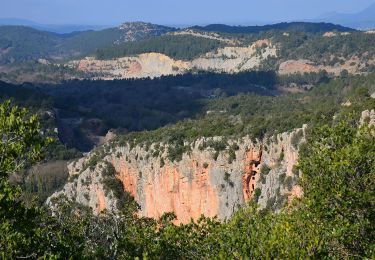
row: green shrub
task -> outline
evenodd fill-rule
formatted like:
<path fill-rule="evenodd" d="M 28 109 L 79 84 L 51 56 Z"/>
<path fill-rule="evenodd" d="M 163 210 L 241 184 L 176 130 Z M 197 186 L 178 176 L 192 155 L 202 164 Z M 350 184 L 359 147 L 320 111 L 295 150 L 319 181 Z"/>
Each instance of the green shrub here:
<path fill-rule="evenodd" d="M 253 199 L 255 203 L 257 203 L 261 194 L 261 189 L 260 188 L 256 188 L 254 191 L 254 194 Z"/>
<path fill-rule="evenodd" d="M 230 177 L 230 173 L 226 172 L 225 171 L 224 178 L 225 182 L 226 182 L 232 187 L 234 187 L 234 183 L 231 181 Z"/>
<path fill-rule="evenodd" d="M 298 147 L 303 136 L 303 130 L 300 130 L 294 133 L 293 134 L 291 140 L 292 146 L 296 149 L 298 149 Z"/>
<path fill-rule="evenodd" d="M 267 164 L 263 164 L 260 170 L 261 174 L 264 175 L 268 175 L 271 170 L 271 169 Z"/>
<path fill-rule="evenodd" d="M 283 184 L 284 184 L 286 176 L 286 175 L 285 171 L 283 174 L 282 172 L 279 176 L 279 182 Z"/>
<path fill-rule="evenodd" d="M 291 191 L 293 187 L 294 183 L 294 178 L 291 176 L 287 176 L 289 177 L 286 177 L 283 184 L 287 187 L 288 191 Z"/>

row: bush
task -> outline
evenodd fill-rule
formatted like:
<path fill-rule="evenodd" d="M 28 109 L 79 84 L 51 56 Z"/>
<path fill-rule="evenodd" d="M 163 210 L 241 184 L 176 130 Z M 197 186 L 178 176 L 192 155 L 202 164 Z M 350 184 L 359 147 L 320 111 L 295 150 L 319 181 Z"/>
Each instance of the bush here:
<path fill-rule="evenodd" d="M 297 132 L 293 133 L 291 140 L 292 146 L 296 149 L 298 149 L 298 147 L 303 136 L 303 130 L 298 130 Z"/>
<path fill-rule="evenodd" d="M 264 175 L 268 175 L 271 170 L 271 169 L 267 164 L 263 164 L 260 170 L 261 174 Z"/>
<path fill-rule="evenodd" d="M 281 173 L 279 176 L 279 182 L 283 184 L 284 184 L 285 179 L 286 177 L 286 173 L 284 172 L 285 173 Z"/>
<path fill-rule="evenodd" d="M 293 187 L 294 183 L 294 178 L 291 176 L 287 176 L 289 177 L 286 177 L 283 184 L 287 187 L 288 191 L 291 191 Z"/>
<path fill-rule="evenodd" d="M 260 188 L 256 188 L 254 191 L 254 195 L 253 199 L 255 203 L 257 203 L 261 194 L 261 189 Z"/>

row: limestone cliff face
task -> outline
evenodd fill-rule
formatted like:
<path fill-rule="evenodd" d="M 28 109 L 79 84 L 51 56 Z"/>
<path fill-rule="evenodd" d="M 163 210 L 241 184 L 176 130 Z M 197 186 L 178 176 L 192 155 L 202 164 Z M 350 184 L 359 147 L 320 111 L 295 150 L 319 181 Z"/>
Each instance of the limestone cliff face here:
<path fill-rule="evenodd" d="M 54 194 L 49 198 L 48 198 L 46 203 L 53 206 L 54 199 L 61 197 L 65 199 L 71 200 L 92 208 L 97 215 L 103 210 L 116 211 L 117 202 L 112 191 L 106 188 L 103 183 L 104 178 L 103 173 L 106 165 L 103 163 L 99 163 L 94 167 L 89 167 L 81 172 L 85 158 L 83 158 L 67 166 L 68 167 L 70 178 L 67 184 L 64 186 L 62 190 Z"/>
<path fill-rule="evenodd" d="M 141 78 L 152 77 L 150 78 L 159 77 L 165 75 L 175 75 L 187 70 L 190 65 L 186 62 L 178 60 L 174 60 L 164 54 L 156 53 L 147 53 L 132 57 L 126 57 L 110 60 L 98 60 L 92 57 L 88 57 L 82 60 L 77 61 L 73 63 L 77 70 L 94 73 L 100 73 L 104 75 L 99 78 L 105 80 L 110 80 L 116 78 Z"/>
<path fill-rule="evenodd" d="M 202 138 L 192 143 L 190 152 L 183 154 L 181 162 L 172 162 L 167 159 L 166 145 L 160 144 L 153 144 L 148 148 L 140 146 L 133 147 L 125 146 L 108 148 L 107 153 L 102 160 L 114 165 L 116 176 L 123 183 L 123 189 L 132 194 L 141 207 L 140 215 L 159 219 L 163 213 L 174 211 L 177 217 L 176 223 L 188 223 L 191 218 L 196 219 L 203 215 L 210 217 L 217 216 L 221 219 L 229 218 L 237 209 L 253 198 L 257 201 L 262 208 L 267 207 L 277 210 L 288 201 L 288 197 L 301 195 L 299 187 L 295 185 L 296 175 L 294 168 L 298 158 L 298 151 L 296 146 L 303 141 L 304 127 L 289 133 L 283 133 L 266 140 L 254 142 L 247 137 L 237 140 L 228 141 L 228 147 L 226 151 L 221 151 L 215 160 L 215 151 L 210 148 L 202 149 L 202 144 L 209 140 Z M 99 212 L 105 208 L 109 210 L 116 210 L 116 200 L 113 196 L 103 185 L 103 162 L 83 170 L 85 165 L 95 156 L 91 154 L 68 166 L 72 181 L 65 185 L 64 189 L 54 194 L 49 200 L 62 195 L 93 208 L 94 212 Z M 231 155 L 229 148 L 235 144 L 238 149 L 232 151 L 236 156 Z M 160 154 L 155 155 L 158 149 Z M 221 139 L 216 137 L 216 141 Z"/>
<path fill-rule="evenodd" d="M 371 126 L 374 126 L 375 124 L 375 110 L 366 110 L 362 112 L 361 115 L 360 121 L 361 125 L 363 124 L 367 124 Z"/>
<path fill-rule="evenodd" d="M 257 41 L 251 45 L 246 47 L 226 47 L 219 49 L 215 52 L 210 52 L 206 54 L 199 58 L 192 61 L 192 67 L 196 68 L 200 70 L 212 70 L 221 72 L 234 73 L 258 68 L 263 60 L 265 60 L 269 57 L 277 57 L 277 50 L 270 40 L 265 39 Z"/>

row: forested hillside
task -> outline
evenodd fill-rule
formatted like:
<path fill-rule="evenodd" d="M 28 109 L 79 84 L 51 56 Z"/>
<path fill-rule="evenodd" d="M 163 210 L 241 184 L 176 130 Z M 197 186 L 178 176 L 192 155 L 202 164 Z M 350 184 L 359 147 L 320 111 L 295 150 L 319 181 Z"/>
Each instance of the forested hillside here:
<path fill-rule="evenodd" d="M 192 27 L 192 28 L 204 31 L 237 34 L 245 34 L 265 32 L 272 31 L 295 31 L 309 33 L 321 33 L 333 31 L 344 32 L 350 32 L 355 31 L 354 29 L 330 23 L 317 23 L 297 22 L 286 23 L 281 23 L 269 25 L 259 26 L 231 26 L 223 24 L 213 24 L 205 26 L 196 26 Z"/>
<path fill-rule="evenodd" d="M 91 31 L 75 32 L 67 34 L 60 34 L 37 30 L 29 27 L 21 26 L 0 26 L 0 64 L 7 64 L 11 63 L 42 59 L 55 60 L 66 60 L 75 57 L 87 54 L 94 51 L 99 48 L 128 41 L 135 41 L 153 36 L 158 36 L 167 32 L 175 30 L 172 28 L 144 23 L 127 23 L 117 28 L 111 28 L 98 31 Z"/>
<path fill-rule="evenodd" d="M 127 43 L 109 47 L 105 49 L 99 49 L 96 53 L 97 58 L 102 59 L 109 59 L 117 57 L 121 57 L 130 56 L 143 53 L 154 52 L 162 53 L 176 59 L 189 60 L 196 58 L 203 54 L 224 46 L 220 41 L 185 35 L 167 35 L 156 38 L 153 38 L 139 42 Z"/>
<path fill-rule="evenodd" d="M 229 139 L 235 139 L 247 135 L 254 139 L 270 136 L 297 128 L 304 124 L 313 125 L 331 122 L 333 117 L 340 118 L 349 112 L 354 113 L 358 118 L 363 110 L 375 108 L 375 100 L 369 97 L 369 93 L 375 92 L 375 74 L 368 76 L 362 76 L 333 80 L 327 83 L 322 83 L 309 92 L 300 94 L 291 94 L 283 96 L 261 96 L 253 93 L 241 94 L 225 98 L 221 97 L 205 102 L 202 110 L 210 112 L 194 120 L 187 120 L 152 131 L 130 133 L 119 138 L 119 143 L 153 143 L 158 142 L 169 143 L 175 147 L 175 151 L 184 152 L 189 145 L 185 141 L 193 141 L 201 137 L 223 136 Z M 341 104 L 351 102 L 350 107 L 346 107 Z"/>

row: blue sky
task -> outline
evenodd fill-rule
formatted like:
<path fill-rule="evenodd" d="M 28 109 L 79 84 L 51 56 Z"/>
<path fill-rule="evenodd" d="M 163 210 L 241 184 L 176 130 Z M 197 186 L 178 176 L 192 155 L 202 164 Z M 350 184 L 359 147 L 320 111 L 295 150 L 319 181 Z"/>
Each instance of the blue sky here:
<path fill-rule="evenodd" d="M 119 24 L 124 21 L 144 21 L 170 25 L 220 23 L 243 24 L 250 24 L 254 22 L 270 22 L 296 20 L 315 18 L 323 14 L 332 12 L 353 13 L 360 11 L 375 2 L 375 0 L 131 0 L 12 0 L 0 0 L 0 18 L 18 18 L 27 19 L 46 24 L 86 24 L 109 25 Z"/>

